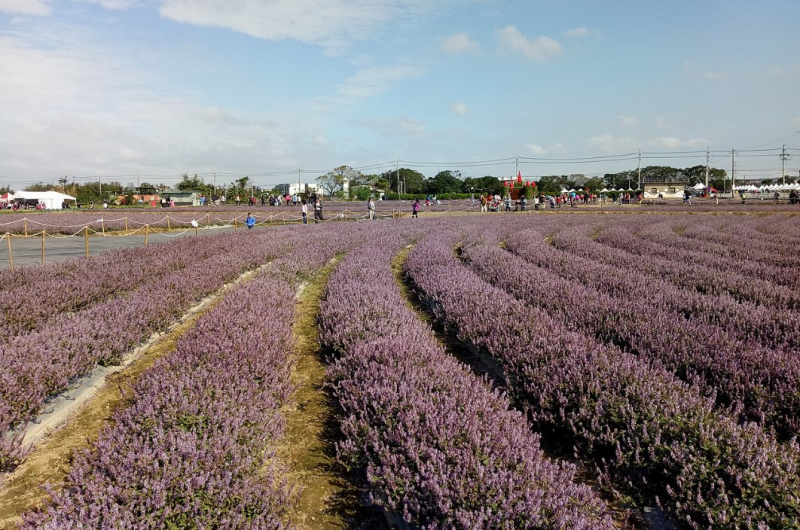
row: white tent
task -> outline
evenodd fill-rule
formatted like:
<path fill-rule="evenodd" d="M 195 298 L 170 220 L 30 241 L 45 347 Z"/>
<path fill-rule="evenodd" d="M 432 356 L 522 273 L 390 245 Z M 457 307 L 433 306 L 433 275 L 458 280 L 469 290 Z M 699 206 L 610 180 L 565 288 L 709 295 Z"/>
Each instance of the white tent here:
<path fill-rule="evenodd" d="M 76 201 L 75 197 L 67 195 L 54 191 L 39 192 L 21 191 L 14 194 L 14 200 L 22 199 L 29 200 L 36 200 L 43 205 L 45 209 L 61 209 L 64 201 Z"/>
<path fill-rule="evenodd" d="M 701 183 L 698 183 L 692 188 L 696 190 L 701 190 L 706 189 L 706 186 Z"/>

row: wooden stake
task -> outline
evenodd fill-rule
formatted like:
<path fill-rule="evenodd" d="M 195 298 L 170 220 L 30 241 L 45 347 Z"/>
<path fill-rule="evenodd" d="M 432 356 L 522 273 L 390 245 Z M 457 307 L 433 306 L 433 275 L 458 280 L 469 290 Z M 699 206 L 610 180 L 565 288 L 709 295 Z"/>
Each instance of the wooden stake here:
<path fill-rule="evenodd" d="M 126 233 L 128 230 L 128 219 L 126 216 L 124 219 L 125 225 L 124 229 Z"/>
<path fill-rule="evenodd" d="M 27 218 L 25 218 L 23 219 L 24 223 L 24 235 L 27 239 L 28 235 L 28 231 Z"/>
<path fill-rule="evenodd" d="M 148 238 L 149 228 L 149 224 L 146 224 L 145 227 L 145 236 L 144 245 L 147 246 L 148 244 Z"/>
<path fill-rule="evenodd" d="M 90 258 L 89 242 L 88 231 L 88 226 L 84 226 L 85 251 L 86 259 Z"/>
<path fill-rule="evenodd" d="M 45 263 L 45 237 L 46 233 L 44 229 L 42 232 L 42 253 L 41 264 L 44 265 Z"/>

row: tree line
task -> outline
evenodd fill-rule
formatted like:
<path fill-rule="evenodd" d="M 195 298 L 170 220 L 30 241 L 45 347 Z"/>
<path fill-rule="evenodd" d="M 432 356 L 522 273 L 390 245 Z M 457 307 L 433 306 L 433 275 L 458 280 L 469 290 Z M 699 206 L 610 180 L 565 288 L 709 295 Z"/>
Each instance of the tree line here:
<path fill-rule="evenodd" d="M 364 174 L 350 166 L 342 165 L 314 179 L 325 195 L 355 200 L 365 200 L 380 190 L 388 200 L 398 198 L 401 191 L 407 196 L 467 197 L 482 194 L 503 195 L 506 190 L 500 177 L 489 175 L 479 177 L 465 176 L 458 170 L 444 170 L 429 178 L 412 168 L 401 168 L 377 174 Z M 79 203 L 114 201 L 123 196 L 122 203 L 132 204 L 138 190 L 161 194 L 171 188 L 163 184 L 142 183 L 138 188 L 130 184 L 125 186 L 115 181 L 105 182 L 69 183 L 67 176 L 59 179 L 58 185 L 39 183 L 25 187 L 26 191 L 40 191 L 55 190 L 74 196 Z M 583 174 L 555 175 L 523 178 L 536 181 L 536 193 L 558 194 L 564 189 L 585 190 L 595 194 L 606 188 L 638 190 L 640 171 L 635 169 L 590 177 Z M 193 190 L 210 197 L 221 194 L 236 195 L 249 198 L 251 194 L 259 197 L 266 193 L 278 194 L 283 192 L 283 185 L 268 189 L 255 185 L 248 176 L 243 176 L 226 185 L 218 186 L 206 182 L 196 174 L 192 176 L 185 173 L 175 188 L 179 190 Z M 641 169 L 641 180 L 644 187 L 650 182 L 669 182 L 679 187 L 705 183 L 705 166 L 678 168 L 667 166 L 649 166 Z M 709 185 L 720 191 L 726 188 L 727 174 L 724 169 L 709 168 Z"/>

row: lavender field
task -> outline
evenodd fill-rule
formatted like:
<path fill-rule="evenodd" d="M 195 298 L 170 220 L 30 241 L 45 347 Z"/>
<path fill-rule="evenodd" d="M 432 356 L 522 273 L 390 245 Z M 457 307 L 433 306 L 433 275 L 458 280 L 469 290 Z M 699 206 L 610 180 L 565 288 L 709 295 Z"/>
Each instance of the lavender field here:
<path fill-rule="evenodd" d="M 297 314 L 312 306 L 320 312 L 310 336 L 327 371 L 320 392 L 333 404 L 325 439 L 332 463 L 361 493 L 359 501 L 399 528 L 470 529 L 800 528 L 800 283 L 800 216 L 778 212 L 716 215 L 710 204 L 688 212 L 651 210 L 647 216 L 580 211 L 580 215 L 449 215 L 305 226 L 291 225 L 207 236 L 202 246 L 190 239 L 107 253 L 94 258 L 0 272 L 0 431 L 0 490 L 26 467 L 30 448 L 21 442 L 27 425 L 97 365 L 115 365 L 155 333 L 165 333 L 194 304 L 209 297 L 214 303 L 169 353 L 142 374 L 90 443 L 75 454 L 65 475 L 13 522 L 21 528 L 313 528 L 298 499 L 304 488 L 313 488 L 313 472 L 292 472 L 280 452 L 288 414 L 296 409 Z M 318 295 L 302 295 L 309 284 L 317 286 Z M 346 527 L 362 528 L 352 514 Z"/>

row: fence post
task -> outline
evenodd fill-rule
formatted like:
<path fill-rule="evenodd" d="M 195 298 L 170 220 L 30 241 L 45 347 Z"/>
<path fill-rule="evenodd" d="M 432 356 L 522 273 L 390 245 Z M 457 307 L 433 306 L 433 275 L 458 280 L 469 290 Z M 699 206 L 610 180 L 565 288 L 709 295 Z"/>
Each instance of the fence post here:
<path fill-rule="evenodd" d="M 210 214 L 207 213 L 206 218 L 206 228 L 208 228 L 210 224 Z"/>
<path fill-rule="evenodd" d="M 170 219 L 168 215 L 167 218 L 167 223 L 168 231 L 170 231 L 171 230 Z"/>
<path fill-rule="evenodd" d="M 237 219 L 235 216 L 233 220 L 234 228 L 235 229 L 239 228 L 237 226 Z"/>
<path fill-rule="evenodd" d="M 126 233 L 128 230 L 128 219 L 126 216 L 124 219 L 124 229 Z"/>
<path fill-rule="evenodd" d="M 24 235 L 27 239 L 28 235 L 28 231 L 27 218 L 25 218 L 23 219 L 24 225 Z"/>
<path fill-rule="evenodd" d="M 101 218 L 100 220 L 101 222 L 101 230 L 104 236 L 105 234 L 104 223 L 104 219 Z"/>
<path fill-rule="evenodd" d="M 12 251 L 11 238 L 11 234 L 7 232 L 6 237 L 8 241 L 9 263 L 10 270 L 13 270 L 13 258 Z"/>
<path fill-rule="evenodd" d="M 145 224 L 145 233 L 144 246 L 146 247 L 148 244 L 148 238 L 149 228 L 149 224 Z"/>
<path fill-rule="evenodd" d="M 41 264 L 44 265 L 45 263 L 45 241 L 46 231 L 42 229 L 42 253 Z"/>
<path fill-rule="evenodd" d="M 86 257 L 87 259 L 90 258 L 89 242 L 88 231 L 88 226 L 84 226 L 85 251 Z"/>

